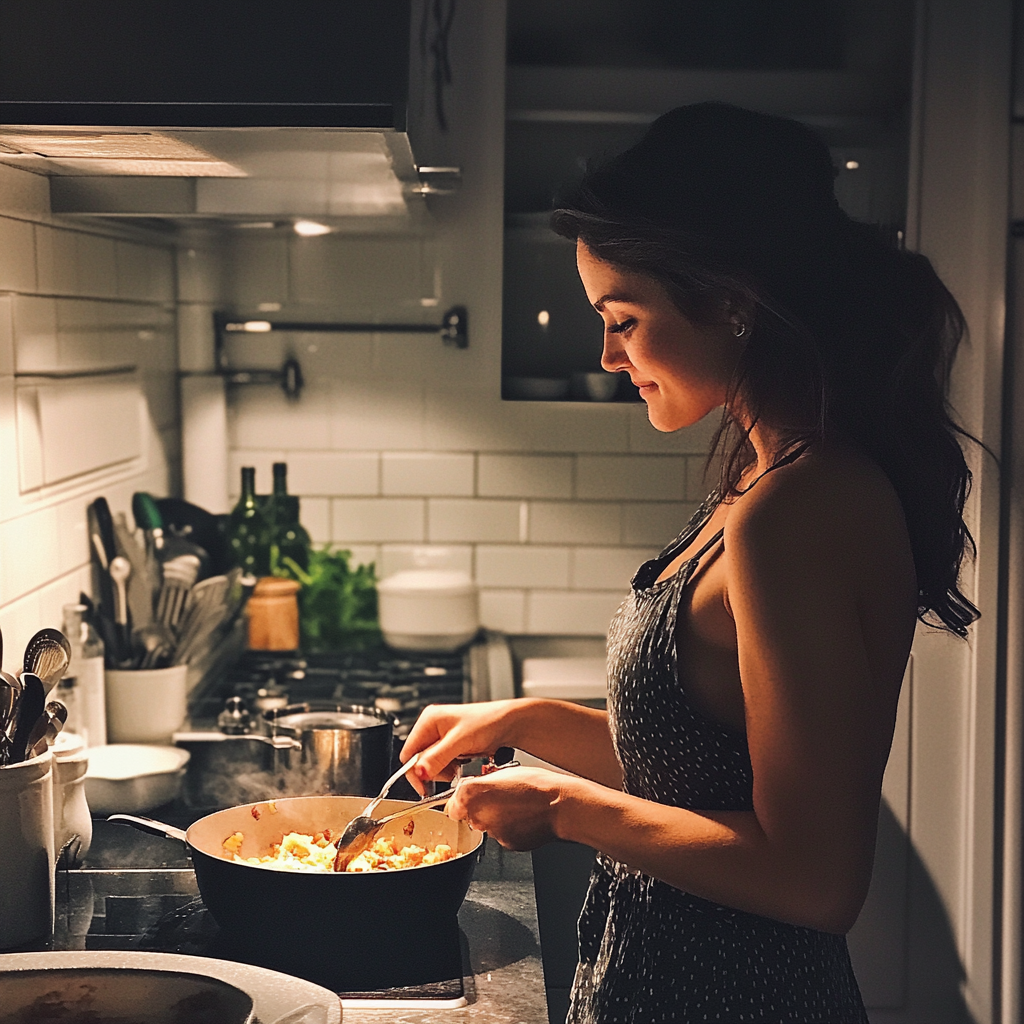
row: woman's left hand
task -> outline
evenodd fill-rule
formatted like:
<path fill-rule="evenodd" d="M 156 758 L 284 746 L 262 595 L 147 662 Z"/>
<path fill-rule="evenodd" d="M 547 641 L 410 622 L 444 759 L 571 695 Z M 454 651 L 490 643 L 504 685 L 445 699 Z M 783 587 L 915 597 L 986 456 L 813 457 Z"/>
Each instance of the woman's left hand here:
<path fill-rule="evenodd" d="M 445 806 L 445 812 L 454 820 L 466 820 L 474 830 L 488 832 L 503 846 L 515 850 L 531 850 L 557 837 L 555 829 L 556 807 L 565 797 L 566 782 L 571 776 L 539 768 L 512 767 L 483 776 L 465 777 Z"/>

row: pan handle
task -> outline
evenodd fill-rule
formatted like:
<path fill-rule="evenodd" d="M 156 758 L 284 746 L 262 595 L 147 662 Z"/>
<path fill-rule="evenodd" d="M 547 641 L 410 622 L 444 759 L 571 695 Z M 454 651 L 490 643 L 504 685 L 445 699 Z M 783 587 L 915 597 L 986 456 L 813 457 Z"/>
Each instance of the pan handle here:
<path fill-rule="evenodd" d="M 186 831 L 149 818 L 124 814 L 114 814 L 107 817 L 107 821 L 123 823 L 144 832 L 151 834 L 179 840 L 187 843 Z"/>

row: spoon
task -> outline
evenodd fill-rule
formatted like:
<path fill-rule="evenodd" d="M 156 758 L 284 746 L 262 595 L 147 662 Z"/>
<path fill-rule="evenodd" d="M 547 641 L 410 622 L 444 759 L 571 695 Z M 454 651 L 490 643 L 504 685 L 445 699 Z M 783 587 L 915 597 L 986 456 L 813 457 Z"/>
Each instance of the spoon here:
<path fill-rule="evenodd" d="M 0 678 L 0 765 L 6 764 L 9 751 L 10 739 L 7 728 L 13 719 L 14 715 L 22 689 L 20 681 L 6 673 L 1 673 Z"/>
<path fill-rule="evenodd" d="M 45 685 L 37 674 L 23 671 L 20 678 L 23 688 L 16 712 L 16 724 L 10 747 L 8 763 L 15 764 L 24 760 L 28 749 L 27 742 L 38 719 L 44 711 L 45 701 Z"/>
<path fill-rule="evenodd" d="M 37 756 L 43 753 L 52 746 L 67 720 L 68 712 L 66 706 L 59 701 L 54 700 L 47 703 L 43 714 L 38 721 L 29 739 L 28 752 L 28 757 Z"/>
<path fill-rule="evenodd" d="M 451 788 L 430 797 L 426 797 L 414 804 L 376 819 L 370 816 L 368 812 L 375 808 L 383 797 L 383 793 L 370 804 L 364 814 L 353 819 L 347 826 L 335 844 L 338 850 L 333 867 L 335 872 L 344 871 L 350 861 L 370 847 L 374 838 L 383 826 L 393 820 L 416 813 L 445 803 L 456 791 L 462 780 L 460 777 Z M 492 771 L 519 766 L 519 762 L 514 760 L 503 764 L 495 766 Z M 401 775 L 413 764 L 413 758 L 403 768 Z M 385 787 L 385 791 L 396 780 L 400 775 L 392 778 Z"/>
<path fill-rule="evenodd" d="M 415 766 L 418 760 L 419 751 L 391 775 L 384 784 L 379 794 L 368 803 L 361 813 L 350 821 L 335 844 L 339 851 L 345 848 L 359 836 L 363 834 L 370 823 L 376 823 L 372 816 L 374 811 L 396 782 Z"/>
<path fill-rule="evenodd" d="M 71 647 L 66 637 L 58 630 L 46 627 L 33 635 L 26 645 L 24 656 L 24 671 L 40 676 L 46 693 L 53 689 L 63 676 L 70 662 Z"/>

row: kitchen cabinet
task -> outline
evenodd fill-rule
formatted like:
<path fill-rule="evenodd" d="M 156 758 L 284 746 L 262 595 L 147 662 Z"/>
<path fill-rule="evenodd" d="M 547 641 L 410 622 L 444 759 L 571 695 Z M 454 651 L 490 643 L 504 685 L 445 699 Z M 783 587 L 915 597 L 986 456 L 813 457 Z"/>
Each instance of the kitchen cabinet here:
<path fill-rule="evenodd" d="M 657 115 L 684 103 L 716 100 L 799 118 L 819 130 L 833 150 L 839 202 L 852 217 L 879 225 L 881 231 L 898 242 L 905 226 L 908 155 L 912 3 L 882 4 L 869 0 L 823 5 L 790 0 L 766 8 L 741 2 L 706 5 L 627 4 L 604 0 L 596 7 L 573 2 L 552 7 L 529 0 L 510 0 L 509 9 L 505 142 L 505 211 L 502 349 L 503 398 L 519 397 L 521 378 L 565 378 L 600 369 L 601 328 L 576 276 L 574 247 L 548 229 L 548 214 L 559 191 L 587 169 L 633 144 Z M 620 400 L 638 400 L 635 389 L 624 381 L 615 396 Z M 570 388 L 570 398 L 588 396 Z"/>

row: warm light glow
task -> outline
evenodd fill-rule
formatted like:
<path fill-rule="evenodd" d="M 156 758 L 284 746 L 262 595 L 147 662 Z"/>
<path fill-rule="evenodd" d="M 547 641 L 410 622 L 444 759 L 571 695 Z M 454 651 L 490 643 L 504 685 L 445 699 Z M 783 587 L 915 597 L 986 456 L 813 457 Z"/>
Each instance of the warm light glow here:
<path fill-rule="evenodd" d="M 844 167 L 848 170 L 854 170 L 859 169 L 860 165 L 858 160 L 847 160 Z"/>
<path fill-rule="evenodd" d="M 542 327 L 547 327 L 550 321 L 550 313 L 546 310 L 540 310 L 537 315 L 537 322 Z"/>
<path fill-rule="evenodd" d="M 306 237 L 313 237 L 330 233 L 332 229 L 328 226 L 317 222 L 306 220 L 299 220 L 294 223 L 294 231 L 301 236 Z"/>
<path fill-rule="evenodd" d="M 245 332 L 256 333 L 262 333 L 271 331 L 273 325 L 268 321 L 261 321 L 255 320 L 244 322 L 243 329 Z"/>

